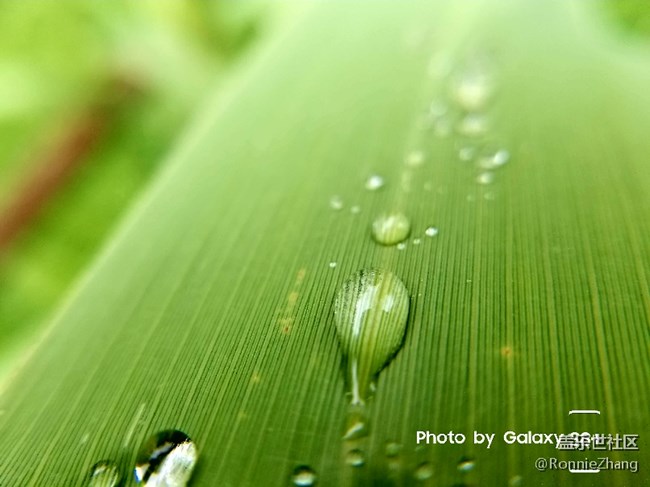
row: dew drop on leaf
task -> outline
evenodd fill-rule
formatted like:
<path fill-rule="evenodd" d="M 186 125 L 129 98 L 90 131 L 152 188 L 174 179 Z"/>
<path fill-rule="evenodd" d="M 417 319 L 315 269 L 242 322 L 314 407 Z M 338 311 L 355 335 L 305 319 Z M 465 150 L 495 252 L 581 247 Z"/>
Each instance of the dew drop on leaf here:
<path fill-rule="evenodd" d="M 438 235 L 439 231 L 438 228 L 431 226 L 425 230 L 425 235 L 429 237 L 433 237 L 437 235 Z"/>
<path fill-rule="evenodd" d="M 116 463 L 110 460 L 102 460 L 93 465 L 90 470 L 89 480 L 87 486 L 90 487 L 116 487 L 120 485 L 122 480 L 122 475 Z"/>
<path fill-rule="evenodd" d="M 330 198 L 329 204 L 330 208 L 336 211 L 338 211 L 342 210 L 344 205 L 341 197 L 337 195 L 335 195 Z"/>
<path fill-rule="evenodd" d="M 354 449 L 347 452 L 345 460 L 348 465 L 355 467 L 362 467 L 365 463 L 365 457 L 363 452 L 359 449 Z"/>
<path fill-rule="evenodd" d="M 477 69 L 472 70 L 468 70 L 455 78 L 452 84 L 452 93 L 455 100 L 459 107 L 467 111 L 473 111 L 484 108 L 484 107 L 491 97 L 493 92 L 493 83 L 489 76 L 485 73 Z"/>
<path fill-rule="evenodd" d="M 380 244 L 389 246 L 394 245 L 406 239 L 410 232 L 410 221 L 403 213 L 397 212 L 392 212 L 379 215 L 372 224 L 372 235 L 375 241 Z"/>
<path fill-rule="evenodd" d="M 376 174 L 372 174 L 367 180 L 365 184 L 365 189 L 372 191 L 376 191 L 384 186 L 385 182 L 382 176 Z"/>
<path fill-rule="evenodd" d="M 477 183 L 484 185 L 492 184 L 494 181 L 494 173 L 487 171 L 478 175 L 476 179 Z"/>
<path fill-rule="evenodd" d="M 315 485 L 317 480 L 316 474 L 309 466 L 302 465 L 295 468 L 292 475 L 292 481 L 293 485 L 300 487 L 310 487 Z"/>
<path fill-rule="evenodd" d="M 479 137 L 485 135 L 488 129 L 488 122 L 485 116 L 479 113 L 470 113 L 463 117 L 457 124 L 456 129 L 459 134 L 469 137 Z"/>
<path fill-rule="evenodd" d="M 356 273 L 345 282 L 337 293 L 334 303 L 334 313 L 337 335 L 343 351 L 347 390 L 350 398 L 350 406 L 346 431 L 344 438 L 349 439 L 361 437 L 367 434 L 367 422 L 365 418 L 365 409 L 366 403 L 374 389 L 374 383 L 380 371 L 387 365 L 402 346 L 406 330 L 409 307 L 409 297 L 407 289 L 399 278 L 390 272 L 376 269 L 364 269 Z"/>
<path fill-rule="evenodd" d="M 473 470 L 475 466 L 475 462 L 473 459 L 466 457 L 462 457 L 464 458 L 461 458 L 457 466 L 458 471 L 463 473 L 467 473 Z"/>
<path fill-rule="evenodd" d="M 414 478 L 421 481 L 429 479 L 433 476 L 433 468 L 430 462 L 423 462 L 415 469 L 414 474 Z"/>
<path fill-rule="evenodd" d="M 166 430 L 157 433 L 148 439 L 141 447 L 136 459 L 135 476 L 137 481 L 148 487 L 186 487 L 198 460 L 198 453 L 195 443 L 184 433 L 177 430 Z"/>
<path fill-rule="evenodd" d="M 385 445 L 384 452 L 386 456 L 387 457 L 391 458 L 395 457 L 399 455 L 402 449 L 402 445 L 396 442 L 392 441 L 385 443 Z"/>

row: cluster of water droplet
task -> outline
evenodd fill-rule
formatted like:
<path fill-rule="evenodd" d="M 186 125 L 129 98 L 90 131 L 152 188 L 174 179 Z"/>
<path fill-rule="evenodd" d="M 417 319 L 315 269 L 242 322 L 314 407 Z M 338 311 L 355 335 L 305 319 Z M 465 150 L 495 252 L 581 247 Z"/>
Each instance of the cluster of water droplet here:
<path fill-rule="evenodd" d="M 137 456 L 134 472 L 136 481 L 147 487 L 186 487 L 198 460 L 198 452 L 195 444 L 186 434 L 176 430 L 166 430 L 157 433 L 148 439 L 142 446 Z M 91 466 L 88 487 L 118 487 L 122 482 L 122 474 L 117 464 L 110 460 L 103 460 Z"/>
<path fill-rule="evenodd" d="M 446 96 L 435 100 L 431 103 L 424 117 L 423 128 L 431 129 L 439 137 L 448 137 L 455 131 L 458 137 L 456 144 L 458 161 L 470 163 L 475 172 L 474 179 L 477 184 L 484 186 L 493 184 L 496 179 L 496 171 L 507 163 L 510 159 L 509 151 L 489 141 L 495 137 L 492 131 L 491 110 L 497 87 L 495 69 L 492 60 L 483 53 L 475 52 L 467 57 L 454 68 L 448 59 L 446 63 L 448 69 L 436 69 L 430 73 L 435 76 L 442 76 L 447 79 L 448 88 Z M 494 192 L 484 190 L 483 197 L 489 200 L 494 199 Z M 475 200 L 474 194 L 467 197 L 470 202 Z"/>
<path fill-rule="evenodd" d="M 511 157 L 509 151 L 503 148 L 495 147 L 483 140 L 489 133 L 490 129 L 488 109 L 495 92 L 495 77 L 492 64 L 484 56 L 476 55 L 466 62 L 451 79 L 451 90 L 452 98 L 462 114 L 457 127 L 457 132 L 466 137 L 458 151 L 458 157 L 460 161 L 473 162 L 477 174 L 474 178 L 479 185 L 491 185 L 495 180 L 495 171 L 507 163 Z M 493 199 L 493 193 L 485 193 L 484 198 Z"/>

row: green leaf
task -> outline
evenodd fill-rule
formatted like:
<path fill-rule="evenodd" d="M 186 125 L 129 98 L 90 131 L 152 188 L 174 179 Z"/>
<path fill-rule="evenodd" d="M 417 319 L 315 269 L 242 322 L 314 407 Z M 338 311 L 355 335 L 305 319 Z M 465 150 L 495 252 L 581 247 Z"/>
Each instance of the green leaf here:
<path fill-rule="evenodd" d="M 179 428 L 197 443 L 201 459 L 191 485 L 288 485 L 294 468 L 306 464 L 317 473 L 320 485 L 408 485 L 431 469 L 433 484 L 506 485 L 520 477 L 524 485 L 644 485 L 648 475 L 623 471 L 579 475 L 563 471 L 537 472 L 533 461 L 542 456 L 566 460 L 605 455 L 601 452 L 559 452 L 554 445 L 507 445 L 503 432 L 649 434 L 650 364 L 648 357 L 650 301 L 647 155 L 650 151 L 650 72 L 647 55 L 627 49 L 578 4 L 519 2 L 441 5 L 430 2 L 320 2 L 303 6 L 215 98 L 172 153 L 167 164 L 54 319 L 37 348 L 1 395 L 0 480 L 9 486 L 82 484 L 92 464 L 108 457 L 130 472 L 140 444 L 156 431 Z M 369 405 L 371 434 L 353 445 L 342 440 L 347 402 L 331 301 L 348 276 L 362 268 L 384 268 L 402 279 L 412 298 L 405 344 L 381 374 Z M 477 166 L 458 159 L 458 150 L 470 143 L 460 134 L 441 137 L 421 123 L 432 101 L 449 99 L 448 82 L 476 59 L 488 59 L 497 91 L 485 111 L 490 120 L 482 146 L 508 149 L 511 159 L 490 184 L 477 184 Z M 397 210 L 410 216 L 412 237 L 404 250 L 376 245 L 369 234 L 373 216 Z M 465 433 L 465 444 L 416 445 L 416 431 Z M 366 464 L 355 469 L 344 462 L 351 446 L 362 449 Z M 491 448 L 472 444 L 472 431 L 497 434 Z M 364 190 L 365 179 L 379 172 L 388 183 L 377 192 Z M 606 452 L 614 460 L 639 460 L 639 451 Z M 386 441 L 404 445 L 398 457 L 385 457 Z M 599 409 L 600 416 L 567 415 L 572 409 Z M 337 212 L 328 205 L 332 195 L 340 195 L 345 207 Z M 468 456 L 476 466 L 466 474 L 457 465 Z M 413 164 L 412 150 L 424 153 L 422 165 Z M 434 238 L 424 235 L 430 225 L 440 229 Z M 452 102 L 451 122 L 462 116 Z M 465 128 L 483 128 L 472 119 Z"/>

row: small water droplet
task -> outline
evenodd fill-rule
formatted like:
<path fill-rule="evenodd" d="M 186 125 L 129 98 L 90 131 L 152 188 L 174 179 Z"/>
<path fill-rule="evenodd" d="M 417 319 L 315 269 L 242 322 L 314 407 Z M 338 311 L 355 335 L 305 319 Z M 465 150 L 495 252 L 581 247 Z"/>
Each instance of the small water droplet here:
<path fill-rule="evenodd" d="M 302 465 L 295 468 L 292 475 L 292 479 L 293 485 L 300 487 L 310 487 L 315 485 L 317 480 L 316 474 L 309 466 Z"/>
<path fill-rule="evenodd" d="M 484 172 L 480 174 L 479 174 L 476 179 L 477 183 L 485 185 L 494 183 L 494 173 L 490 172 Z"/>
<path fill-rule="evenodd" d="M 385 446 L 385 450 L 384 451 L 386 456 L 390 458 L 398 456 L 401 452 L 403 446 L 396 442 L 387 442 Z"/>
<path fill-rule="evenodd" d="M 439 231 L 437 227 L 431 226 L 425 230 L 425 235 L 429 237 L 433 237 L 437 235 L 438 235 Z"/>
<path fill-rule="evenodd" d="M 456 128 L 459 134 L 469 137 L 479 137 L 484 135 L 488 129 L 488 123 L 487 119 L 484 115 L 477 113 L 469 113 L 460 120 Z"/>
<path fill-rule="evenodd" d="M 452 94 L 458 106 L 467 111 L 473 111 L 483 108 L 490 99 L 493 92 L 493 83 L 489 76 L 484 72 L 478 69 L 469 69 L 454 78 L 452 85 Z"/>
<path fill-rule="evenodd" d="M 406 249 L 406 244 L 404 242 L 400 242 L 402 243 L 397 244 L 396 248 L 401 251 Z"/>
<path fill-rule="evenodd" d="M 330 198 L 329 204 L 331 209 L 338 211 L 342 209 L 344 205 L 341 197 L 337 195 L 335 195 Z"/>
<path fill-rule="evenodd" d="M 426 191 L 431 191 L 433 187 L 432 183 L 430 182 L 425 182 L 423 186 L 423 189 Z"/>
<path fill-rule="evenodd" d="M 334 303 L 334 315 L 337 333 L 344 356 L 344 367 L 346 371 L 346 383 L 350 399 L 350 408 L 345 438 L 350 439 L 366 435 L 368 430 L 365 418 L 365 404 L 371 393 L 375 380 L 379 373 L 391 360 L 402 345 L 406 329 L 409 306 L 409 295 L 402 281 L 391 272 L 374 269 L 364 269 L 356 273 L 345 282 L 337 293 Z"/>
<path fill-rule="evenodd" d="M 410 232 L 410 221 L 403 213 L 397 212 L 391 212 L 382 214 L 376 218 L 372 225 L 372 234 L 376 242 L 385 245 L 394 245 L 406 239 Z"/>
<path fill-rule="evenodd" d="M 365 461 L 364 453 L 359 449 L 353 449 L 346 454 L 346 463 L 351 466 L 356 467 L 360 467 L 364 465 Z"/>
<path fill-rule="evenodd" d="M 509 487 L 519 487 L 524 484 L 523 483 L 523 477 L 520 475 L 516 475 L 512 477 L 511 477 L 508 483 Z"/>
<path fill-rule="evenodd" d="M 458 471 L 462 472 L 463 473 L 467 473 L 474 469 L 475 465 L 475 461 L 473 459 L 466 457 L 462 457 L 457 466 Z"/>
<path fill-rule="evenodd" d="M 433 468 L 430 462 L 423 462 L 415 469 L 414 476 L 415 480 L 427 480 L 433 476 Z"/>
<path fill-rule="evenodd" d="M 460 160 L 463 161 L 469 161 L 473 159 L 475 155 L 476 149 L 470 146 L 466 146 L 461 148 L 460 147 L 458 155 Z"/>
<path fill-rule="evenodd" d="M 148 487 L 185 487 L 191 476 L 198 459 L 198 453 L 195 443 L 184 433 L 177 430 L 166 430 L 157 433 L 148 439 L 141 447 L 136 459 L 135 476 L 137 481 Z"/>
<path fill-rule="evenodd" d="M 356 214 L 360 213 L 361 209 L 358 205 L 353 205 L 350 210 L 352 214 Z"/>
<path fill-rule="evenodd" d="M 335 268 L 337 266 L 337 262 L 332 261 L 332 262 L 329 263 L 329 267 L 331 268 Z"/>
<path fill-rule="evenodd" d="M 116 487 L 120 485 L 122 480 L 122 476 L 118 466 L 115 462 L 108 460 L 102 460 L 93 465 L 90 470 L 90 476 L 88 483 L 88 487 Z"/>
<path fill-rule="evenodd" d="M 510 152 L 504 149 L 501 149 L 481 156 L 477 163 L 480 168 L 485 169 L 495 169 L 500 167 L 506 164 L 510 159 Z"/>
<path fill-rule="evenodd" d="M 365 188 L 368 190 L 373 191 L 377 190 L 383 187 L 385 183 L 385 182 L 382 176 L 376 174 L 372 174 L 367 180 L 365 184 Z"/>
<path fill-rule="evenodd" d="M 413 167 L 417 167 L 422 165 L 424 161 L 424 153 L 418 150 L 414 150 L 407 155 L 404 162 L 406 166 Z"/>
<path fill-rule="evenodd" d="M 421 243 L 421 239 L 419 238 L 414 238 L 412 242 L 415 245 L 419 245 Z"/>

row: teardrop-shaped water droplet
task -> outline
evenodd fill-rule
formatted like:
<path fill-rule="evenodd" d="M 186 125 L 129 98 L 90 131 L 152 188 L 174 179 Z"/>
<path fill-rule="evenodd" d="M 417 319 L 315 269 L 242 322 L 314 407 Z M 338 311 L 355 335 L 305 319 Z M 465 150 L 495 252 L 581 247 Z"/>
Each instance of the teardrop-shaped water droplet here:
<path fill-rule="evenodd" d="M 377 190 L 383 187 L 385 183 L 385 182 L 382 176 L 376 174 L 372 174 L 367 180 L 365 184 L 365 188 L 368 190 L 373 191 Z"/>
<path fill-rule="evenodd" d="M 407 289 L 399 278 L 390 272 L 376 269 L 364 269 L 356 273 L 342 285 L 334 300 L 334 312 L 337 334 L 344 356 L 347 388 L 351 399 L 349 419 L 345 437 L 350 438 L 362 436 L 367 433 L 364 408 L 373 386 L 374 379 L 389 362 L 402 345 L 406 330 L 409 307 L 409 297 Z"/>
<path fill-rule="evenodd" d="M 394 245 L 405 240 L 408 236 L 411 228 L 409 219 L 403 213 L 397 212 L 383 213 L 375 219 L 372 225 L 372 234 L 375 241 L 383 245 Z"/>
<path fill-rule="evenodd" d="M 310 487 L 315 485 L 317 480 L 317 475 L 309 466 L 302 465 L 295 468 L 292 475 L 292 481 L 293 485 L 300 487 Z"/>
<path fill-rule="evenodd" d="M 414 474 L 414 479 L 422 481 L 427 480 L 433 476 L 433 468 L 430 462 L 423 462 L 415 469 Z"/>
<path fill-rule="evenodd" d="M 355 467 L 360 467 L 364 465 L 365 461 L 365 457 L 363 452 L 359 449 L 354 449 L 348 452 L 347 452 L 345 460 L 348 465 Z"/>
<path fill-rule="evenodd" d="M 198 459 L 198 453 L 195 443 L 184 433 L 177 430 L 166 430 L 157 433 L 148 439 L 142 446 L 136 459 L 135 476 L 137 481 L 148 487 L 185 487 L 191 476 Z"/>
<path fill-rule="evenodd" d="M 87 486 L 90 487 L 116 487 L 120 485 L 122 480 L 122 476 L 119 468 L 115 462 L 108 460 L 102 460 L 91 467 L 89 479 Z"/>

